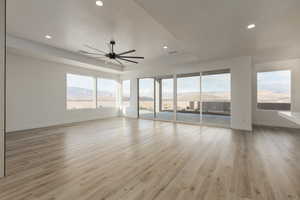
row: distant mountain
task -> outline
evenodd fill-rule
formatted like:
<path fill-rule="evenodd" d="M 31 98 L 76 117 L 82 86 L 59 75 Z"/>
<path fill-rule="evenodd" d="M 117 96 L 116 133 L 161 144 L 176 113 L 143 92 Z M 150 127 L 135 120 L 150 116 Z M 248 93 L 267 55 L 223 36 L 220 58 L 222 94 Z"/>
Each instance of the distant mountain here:
<path fill-rule="evenodd" d="M 259 91 L 258 98 L 259 102 L 262 103 L 274 102 L 281 103 L 286 103 L 290 102 L 290 94 L 276 93 L 269 91 Z M 68 100 L 89 100 L 93 99 L 93 91 L 88 89 L 81 88 L 75 87 L 67 87 Z M 230 102 L 230 93 L 226 92 L 204 92 L 202 95 L 202 101 L 213 102 Z M 199 101 L 200 97 L 200 94 L 196 92 L 188 92 L 184 93 L 179 93 L 177 97 L 178 101 Z M 113 92 L 105 91 L 101 91 L 101 101 L 109 101 L 114 100 L 114 96 Z M 173 93 L 168 93 L 164 95 L 164 101 L 172 101 L 173 97 Z M 153 101 L 153 98 L 147 96 L 143 96 L 139 98 L 142 101 Z"/>
<path fill-rule="evenodd" d="M 202 97 L 201 97 L 203 101 L 223 102 L 229 102 L 230 100 L 230 93 L 226 92 L 204 92 L 206 93 L 202 93 Z M 183 93 L 179 93 L 177 96 L 178 101 L 199 101 L 200 97 L 200 93 L 196 92 L 187 92 Z M 163 96 L 164 100 L 168 100 L 172 101 L 173 97 L 173 95 L 172 93 L 168 93 L 164 95 Z M 142 96 L 144 97 L 140 97 L 140 100 L 145 101 L 149 101 L 153 100 L 153 98 Z"/>
<path fill-rule="evenodd" d="M 142 96 L 138 99 L 141 101 L 153 101 L 153 98 L 144 96 Z"/>
<path fill-rule="evenodd" d="M 67 92 L 69 101 L 70 100 L 91 100 L 93 97 L 93 91 L 88 89 L 81 88 L 75 87 L 68 87 Z M 206 101 L 223 102 L 230 101 L 230 93 L 220 92 L 211 92 L 209 93 L 203 93 L 202 96 L 202 100 Z M 182 93 L 178 94 L 177 99 L 178 97 L 178 101 L 199 101 L 200 97 L 200 94 L 196 92 L 185 92 L 187 93 Z M 103 91 L 101 91 L 101 100 L 113 100 L 114 96 L 113 92 Z M 142 101 L 151 101 L 154 99 L 152 98 L 147 96 L 144 96 L 140 97 L 141 102 Z M 172 92 L 171 94 L 167 94 L 164 96 L 164 100 L 171 100 L 172 102 L 173 96 Z"/>
<path fill-rule="evenodd" d="M 291 98 L 289 93 L 278 93 L 271 91 L 258 91 L 258 102 L 261 103 L 289 103 L 291 102 Z"/>
<path fill-rule="evenodd" d="M 67 90 L 67 95 L 69 100 L 91 100 L 93 97 L 93 90 L 86 89 L 77 87 L 68 87 Z M 110 99 L 114 96 L 112 92 L 102 91 L 101 92 L 101 98 L 104 99 Z"/>
<path fill-rule="evenodd" d="M 88 100 L 92 98 L 93 96 L 93 91 L 88 89 L 81 88 L 75 87 L 68 87 L 67 90 L 67 94 L 68 100 Z"/>

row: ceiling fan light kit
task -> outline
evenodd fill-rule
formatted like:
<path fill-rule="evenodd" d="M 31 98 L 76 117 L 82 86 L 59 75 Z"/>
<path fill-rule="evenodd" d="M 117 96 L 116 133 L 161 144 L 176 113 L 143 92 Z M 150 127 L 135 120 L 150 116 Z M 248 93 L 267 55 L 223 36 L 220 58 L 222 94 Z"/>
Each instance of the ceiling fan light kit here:
<path fill-rule="evenodd" d="M 82 54 L 104 57 L 108 58 L 115 61 L 121 65 L 123 65 L 121 61 L 123 61 L 138 64 L 138 62 L 131 59 L 144 59 L 144 57 L 138 56 L 128 56 L 127 54 L 133 53 L 137 51 L 135 50 L 130 50 L 120 53 L 116 53 L 114 49 L 114 47 L 116 44 L 116 43 L 113 39 L 109 44 L 109 53 L 106 52 L 90 46 L 88 45 L 84 45 L 88 48 L 94 51 L 97 51 L 98 53 L 83 51 L 85 50 L 82 50 L 78 51 Z"/>

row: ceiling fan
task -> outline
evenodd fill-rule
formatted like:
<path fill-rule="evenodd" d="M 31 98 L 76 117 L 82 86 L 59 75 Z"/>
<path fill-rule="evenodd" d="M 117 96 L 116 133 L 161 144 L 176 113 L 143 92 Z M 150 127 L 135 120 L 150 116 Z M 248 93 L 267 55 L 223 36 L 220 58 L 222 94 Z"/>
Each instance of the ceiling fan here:
<path fill-rule="evenodd" d="M 90 55 L 95 56 L 99 58 L 108 58 L 115 61 L 121 65 L 123 66 L 123 63 L 120 61 L 123 61 L 137 64 L 139 63 L 131 59 L 144 59 L 144 57 L 136 56 L 126 56 L 126 54 L 130 54 L 131 53 L 136 52 L 136 50 L 130 50 L 120 53 L 115 53 L 114 49 L 114 45 L 117 43 L 113 40 L 108 44 L 109 46 L 109 53 L 106 52 L 93 47 L 88 45 L 84 45 L 88 48 L 94 51 L 94 52 L 90 52 L 82 50 L 79 51 L 79 53 L 87 55 Z M 98 53 L 94 53 L 95 51 Z"/>

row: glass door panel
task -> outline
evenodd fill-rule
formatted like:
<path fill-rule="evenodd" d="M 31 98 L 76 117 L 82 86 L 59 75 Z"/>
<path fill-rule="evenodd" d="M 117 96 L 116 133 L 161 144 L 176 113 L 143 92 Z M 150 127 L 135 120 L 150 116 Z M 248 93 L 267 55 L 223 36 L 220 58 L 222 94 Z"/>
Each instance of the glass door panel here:
<path fill-rule="evenodd" d="M 217 124 L 221 125 L 230 126 L 231 114 L 231 76 L 229 70 L 224 70 L 220 71 L 216 71 L 206 72 L 202 73 L 201 82 L 202 90 L 201 88 L 202 112 L 202 122 L 210 124 Z"/>
<path fill-rule="evenodd" d="M 142 78 L 144 79 L 139 79 L 139 117 L 141 118 L 150 119 L 154 119 L 155 111 L 154 112 L 155 103 L 154 101 L 155 97 L 154 92 L 155 94 L 155 83 L 153 78 Z"/>
<path fill-rule="evenodd" d="M 123 80 L 122 83 L 122 112 L 124 116 L 125 114 L 125 117 L 128 113 L 128 109 L 130 108 L 130 104 L 131 90 L 130 91 L 131 84 L 130 80 Z"/>
<path fill-rule="evenodd" d="M 187 74 L 177 75 L 177 104 L 176 119 L 177 121 L 195 123 L 200 123 L 200 111 L 201 107 L 200 100 L 201 102 L 200 95 L 201 91 L 200 90 L 200 73 L 195 73 L 191 74 Z"/>
<path fill-rule="evenodd" d="M 156 117 L 157 119 L 170 121 L 174 120 L 174 81 L 173 76 L 166 76 L 168 77 L 158 78 L 156 80 Z"/>

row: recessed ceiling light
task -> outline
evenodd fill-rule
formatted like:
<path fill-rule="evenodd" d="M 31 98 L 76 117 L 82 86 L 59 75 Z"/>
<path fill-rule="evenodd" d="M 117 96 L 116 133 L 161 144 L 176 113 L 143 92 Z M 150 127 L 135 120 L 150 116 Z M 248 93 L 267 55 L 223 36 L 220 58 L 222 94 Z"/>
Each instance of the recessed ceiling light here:
<path fill-rule="evenodd" d="M 48 39 L 52 39 L 52 36 L 48 35 L 46 35 L 45 38 Z"/>
<path fill-rule="evenodd" d="M 168 46 L 165 46 L 162 48 L 167 49 L 168 49 Z"/>
<path fill-rule="evenodd" d="M 254 24 L 250 24 L 246 27 L 249 29 L 252 29 L 256 27 L 256 25 Z"/>
<path fill-rule="evenodd" d="M 99 0 L 97 2 L 96 0 L 96 5 L 99 6 L 103 6 L 103 1 Z"/>

